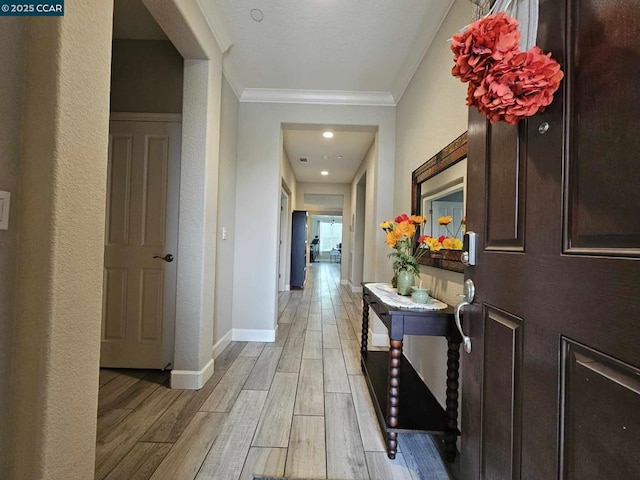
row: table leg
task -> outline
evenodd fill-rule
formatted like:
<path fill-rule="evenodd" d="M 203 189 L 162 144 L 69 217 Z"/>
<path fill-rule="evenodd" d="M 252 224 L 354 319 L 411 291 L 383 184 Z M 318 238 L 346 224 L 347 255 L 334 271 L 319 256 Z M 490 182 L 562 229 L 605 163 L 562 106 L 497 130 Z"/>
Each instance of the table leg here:
<path fill-rule="evenodd" d="M 390 427 L 396 427 L 398 422 L 399 404 L 400 378 L 400 371 L 402 355 L 402 350 L 403 344 L 402 340 L 390 340 L 389 361 L 388 389 L 387 406 L 387 422 Z M 397 432 L 387 432 L 387 454 L 390 459 L 394 459 L 397 451 Z"/>
<path fill-rule="evenodd" d="M 452 341 L 451 337 L 447 337 L 448 342 L 447 363 L 446 409 L 447 425 L 449 429 L 453 431 L 457 429 L 458 410 L 459 368 L 459 353 L 460 343 Z M 445 457 L 448 462 L 454 462 L 456 455 L 456 435 L 450 434 L 445 435 Z"/>
<path fill-rule="evenodd" d="M 366 353 L 368 348 L 368 340 L 369 318 L 369 303 L 363 300 L 362 321 L 361 346 L 361 353 Z"/>

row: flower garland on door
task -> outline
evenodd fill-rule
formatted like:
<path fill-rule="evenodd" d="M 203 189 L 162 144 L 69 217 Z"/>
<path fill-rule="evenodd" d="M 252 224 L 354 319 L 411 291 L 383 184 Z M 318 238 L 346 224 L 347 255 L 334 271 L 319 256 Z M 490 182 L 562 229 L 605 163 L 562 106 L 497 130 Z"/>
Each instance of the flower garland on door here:
<path fill-rule="evenodd" d="M 500 12 L 485 17 L 470 24 L 460 33 L 454 36 L 451 44 L 455 64 L 451 72 L 463 82 L 469 83 L 467 93 L 467 105 L 476 107 L 493 123 L 500 121 L 515 125 L 522 119 L 543 111 L 551 103 L 564 75 L 558 62 L 535 45 L 527 51 L 520 51 L 519 44 L 521 35 L 518 29 L 519 21 Z"/>

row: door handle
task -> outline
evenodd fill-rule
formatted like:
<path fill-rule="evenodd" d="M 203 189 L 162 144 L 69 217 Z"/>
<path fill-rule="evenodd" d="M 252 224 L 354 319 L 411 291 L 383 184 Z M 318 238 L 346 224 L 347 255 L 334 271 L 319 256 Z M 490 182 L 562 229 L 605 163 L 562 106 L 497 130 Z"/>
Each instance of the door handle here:
<path fill-rule="evenodd" d="M 169 263 L 173 261 L 174 260 L 174 256 L 171 254 L 167 254 L 164 256 L 160 256 L 154 255 L 153 258 L 156 259 L 161 259 Z"/>
<path fill-rule="evenodd" d="M 467 353 L 470 353 L 472 349 L 472 345 L 471 338 L 464 334 L 461 322 L 460 313 L 463 308 L 473 302 L 475 294 L 475 285 L 471 279 L 467 279 L 464 284 L 464 294 L 460 295 L 465 298 L 455 306 L 454 316 L 456 325 L 462 337 L 464 348 Z"/>

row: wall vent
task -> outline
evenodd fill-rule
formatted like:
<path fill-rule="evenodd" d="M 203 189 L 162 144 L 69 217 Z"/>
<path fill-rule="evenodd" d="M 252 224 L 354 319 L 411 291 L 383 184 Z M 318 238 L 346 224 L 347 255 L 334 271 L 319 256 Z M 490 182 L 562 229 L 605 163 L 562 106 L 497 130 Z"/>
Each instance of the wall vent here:
<path fill-rule="evenodd" d="M 309 163 L 308 158 L 304 157 L 301 157 L 299 160 L 300 163 L 305 164 Z"/>

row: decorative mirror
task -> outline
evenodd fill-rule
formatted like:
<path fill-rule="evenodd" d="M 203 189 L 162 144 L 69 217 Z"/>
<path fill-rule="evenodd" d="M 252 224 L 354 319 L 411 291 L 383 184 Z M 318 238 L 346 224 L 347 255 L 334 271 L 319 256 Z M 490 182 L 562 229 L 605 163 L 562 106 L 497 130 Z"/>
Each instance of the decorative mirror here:
<path fill-rule="evenodd" d="M 463 233 L 460 227 L 465 210 L 466 201 L 467 133 L 465 132 L 422 165 L 412 172 L 412 213 L 416 215 L 425 215 L 429 217 L 422 233 L 437 238 L 443 235 L 451 238 L 456 237 L 461 239 Z M 459 272 L 464 272 L 464 266 L 459 259 L 461 251 L 444 250 L 421 256 L 417 262 L 423 265 Z M 451 223 L 446 227 L 439 225 L 437 219 L 444 216 L 452 217 Z"/>

